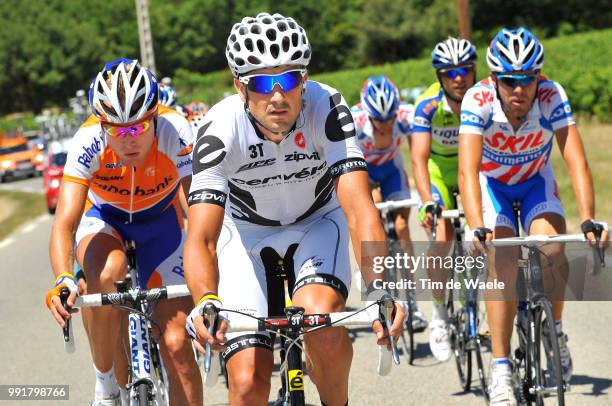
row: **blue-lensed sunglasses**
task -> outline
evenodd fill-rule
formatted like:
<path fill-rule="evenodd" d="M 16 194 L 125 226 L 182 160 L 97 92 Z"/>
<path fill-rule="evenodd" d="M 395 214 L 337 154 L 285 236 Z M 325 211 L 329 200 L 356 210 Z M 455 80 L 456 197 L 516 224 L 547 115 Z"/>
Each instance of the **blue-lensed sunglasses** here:
<path fill-rule="evenodd" d="M 473 65 L 466 65 L 468 66 L 463 66 L 455 68 L 441 69 L 438 72 L 442 75 L 451 79 L 454 79 L 459 76 L 461 77 L 465 77 L 470 73 L 473 71 Z"/>
<path fill-rule="evenodd" d="M 505 74 L 499 74 L 495 76 L 499 80 L 505 85 L 513 89 L 519 86 L 523 88 L 528 86 L 532 83 L 538 78 L 538 74 L 517 75 Z"/>
<path fill-rule="evenodd" d="M 248 89 L 254 92 L 262 94 L 268 94 L 272 92 L 276 84 L 277 84 L 286 92 L 290 91 L 301 84 L 306 71 L 305 69 L 289 70 L 279 74 L 257 74 L 244 76 L 239 78 L 240 82 L 246 85 Z"/>

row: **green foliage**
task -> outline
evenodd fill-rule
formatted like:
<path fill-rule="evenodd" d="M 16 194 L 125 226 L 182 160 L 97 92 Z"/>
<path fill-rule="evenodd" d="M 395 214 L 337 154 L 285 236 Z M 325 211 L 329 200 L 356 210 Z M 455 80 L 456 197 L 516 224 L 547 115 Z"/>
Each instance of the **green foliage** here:
<path fill-rule="evenodd" d="M 457 35 L 456 0 L 313 0 L 307 1 L 277 0 L 149 0 L 149 11 L 158 76 L 180 76 L 184 83 L 198 82 L 186 72 L 212 72 L 226 68 L 225 45 L 231 26 L 246 16 L 253 16 L 262 11 L 276 12 L 293 17 L 306 29 L 313 48 L 310 71 L 314 74 L 400 61 L 429 54 L 435 43 L 450 35 Z M 0 101 L 0 113 L 29 110 L 40 111 L 43 107 L 60 104 L 65 107 L 68 98 L 73 97 L 77 89 L 86 89 L 104 63 L 120 57 L 140 58 L 139 41 L 134 0 L 2 0 L 0 4 L 3 23 L 0 27 L 0 90 L 4 96 Z M 475 43 L 484 47 L 499 27 L 525 25 L 543 38 L 612 26 L 612 11 L 608 0 L 471 0 L 470 4 Z M 211 83 L 211 90 L 196 90 L 207 98 L 224 93 L 218 89 L 226 84 L 226 79 Z M 198 96 L 188 88 L 188 95 Z"/>
<path fill-rule="evenodd" d="M 574 112 L 595 116 L 602 122 L 612 122 L 612 67 L 609 63 L 612 58 L 612 48 L 605 45 L 612 42 L 612 29 L 566 36 L 543 41 L 545 52 L 545 65 L 542 73 L 563 85 L 568 95 Z M 368 76 L 383 74 L 389 76 L 400 89 L 425 86 L 436 80 L 429 57 L 394 63 L 314 75 L 310 79 L 325 83 L 341 91 L 349 105 L 359 102 L 359 93 L 363 83 Z M 222 98 L 225 93 L 233 92 L 229 70 L 215 72 L 211 74 L 201 75 L 181 70 L 176 79 L 176 86 L 180 95 L 188 100 L 202 100 L 211 105 Z M 477 69 L 479 79 L 488 74 L 485 58 L 486 50 L 482 47 L 478 49 L 479 59 Z"/>

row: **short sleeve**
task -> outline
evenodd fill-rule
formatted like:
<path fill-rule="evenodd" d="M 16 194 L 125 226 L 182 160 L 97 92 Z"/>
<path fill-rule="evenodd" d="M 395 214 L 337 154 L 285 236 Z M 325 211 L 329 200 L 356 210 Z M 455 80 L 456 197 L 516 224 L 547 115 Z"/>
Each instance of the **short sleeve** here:
<path fill-rule="evenodd" d="M 100 156 L 106 147 L 104 138 L 101 132 L 99 123 L 94 125 L 82 126 L 76 133 L 70 143 L 63 175 L 62 180 L 88 185 L 94 173 L 99 168 Z"/>
<path fill-rule="evenodd" d="M 482 135 L 492 119 L 492 108 L 495 97 L 493 90 L 486 86 L 476 85 L 468 90 L 464 97 L 461 105 L 460 124 L 459 133 L 469 133 Z"/>
<path fill-rule="evenodd" d="M 189 205 L 204 203 L 215 204 L 224 207 L 229 190 L 227 179 L 228 175 L 227 171 L 230 149 L 230 141 L 232 137 L 228 136 L 227 125 L 223 125 L 223 120 L 212 111 L 207 114 L 205 122 L 198 130 L 195 142 L 193 146 L 192 181 L 188 201 Z M 221 135 L 226 135 L 222 139 Z"/>
<path fill-rule="evenodd" d="M 355 127 L 352 115 L 342 95 L 332 88 L 327 97 L 323 97 L 318 101 L 317 118 L 320 123 L 316 136 L 324 151 L 325 157 L 331 173 L 334 178 L 343 174 L 357 170 L 367 170 L 367 166 L 360 148 L 357 143 Z"/>
<path fill-rule="evenodd" d="M 564 89 L 559 83 L 552 81 L 546 81 L 541 83 L 538 92 L 538 97 L 540 108 L 543 114 L 548 120 L 552 127 L 553 131 L 556 131 L 574 124 L 575 122 L 569 100 Z"/>

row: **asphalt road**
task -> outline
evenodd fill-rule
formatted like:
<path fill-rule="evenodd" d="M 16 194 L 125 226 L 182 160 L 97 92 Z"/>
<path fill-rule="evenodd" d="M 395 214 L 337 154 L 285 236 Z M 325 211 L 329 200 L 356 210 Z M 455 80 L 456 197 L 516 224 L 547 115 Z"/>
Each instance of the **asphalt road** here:
<path fill-rule="evenodd" d="M 64 353 L 61 332 L 44 305 L 44 295 L 52 283 L 48 255 L 49 235 L 53 217 L 45 215 L 23 226 L 10 237 L 0 242 L 0 276 L 4 290 L 0 297 L 0 385 L 31 384 L 70 384 L 70 401 L 0 401 L 0 405 L 35 404 L 53 405 L 57 404 L 88 405 L 93 395 L 94 380 L 87 340 L 79 317 L 76 318 L 75 328 L 76 352 L 69 355 Z M 444 364 L 437 363 L 429 352 L 427 332 L 417 335 L 417 358 L 414 366 L 408 365 L 402 357 L 402 363 L 394 368 L 388 377 L 379 377 L 376 373 L 377 350 L 372 334 L 366 330 L 350 330 L 354 343 L 354 357 L 350 382 L 350 405 L 480 405 L 485 404 L 477 389 L 466 394 L 460 389 L 453 360 Z M 566 395 L 567 405 L 612 405 L 612 352 L 610 348 L 612 303 L 606 302 L 575 302 L 566 304 L 564 327 L 569 336 L 574 365 L 574 374 L 571 392 Z M 221 379 L 216 387 L 205 391 L 205 405 L 221 405 L 226 403 L 226 392 Z M 308 404 L 319 405 L 317 393 L 310 381 L 306 379 L 306 393 Z M 0 185 L 2 189 L 8 185 L 17 188 L 35 187 L 41 180 L 37 178 Z M 353 291 L 349 300 L 349 306 L 360 307 L 358 295 Z M 430 303 L 423 302 L 421 306 L 427 315 L 431 314 Z M 274 393 L 280 382 L 275 376 L 272 387 Z"/>

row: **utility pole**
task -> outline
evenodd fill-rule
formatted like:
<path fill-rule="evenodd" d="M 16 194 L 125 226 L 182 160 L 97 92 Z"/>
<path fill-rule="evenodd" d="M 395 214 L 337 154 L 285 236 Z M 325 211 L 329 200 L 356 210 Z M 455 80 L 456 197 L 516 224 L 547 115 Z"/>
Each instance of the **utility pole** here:
<path fill-rule="evenodd" d="M 457 11 L 459 27 L 459 37 L 470 40 L 472 32 L 471 26 L 471 22 L 469 10 L 469 0 L 457 0 Z"/>
<path fill-rule="evenodd" d="M 154 72 L 156 72 L 152 37 L 151 33 L 148 9 L 148 0 L 135 0 L 137 16 L 140 46 L 141 58 L 140 62 Z"/>

